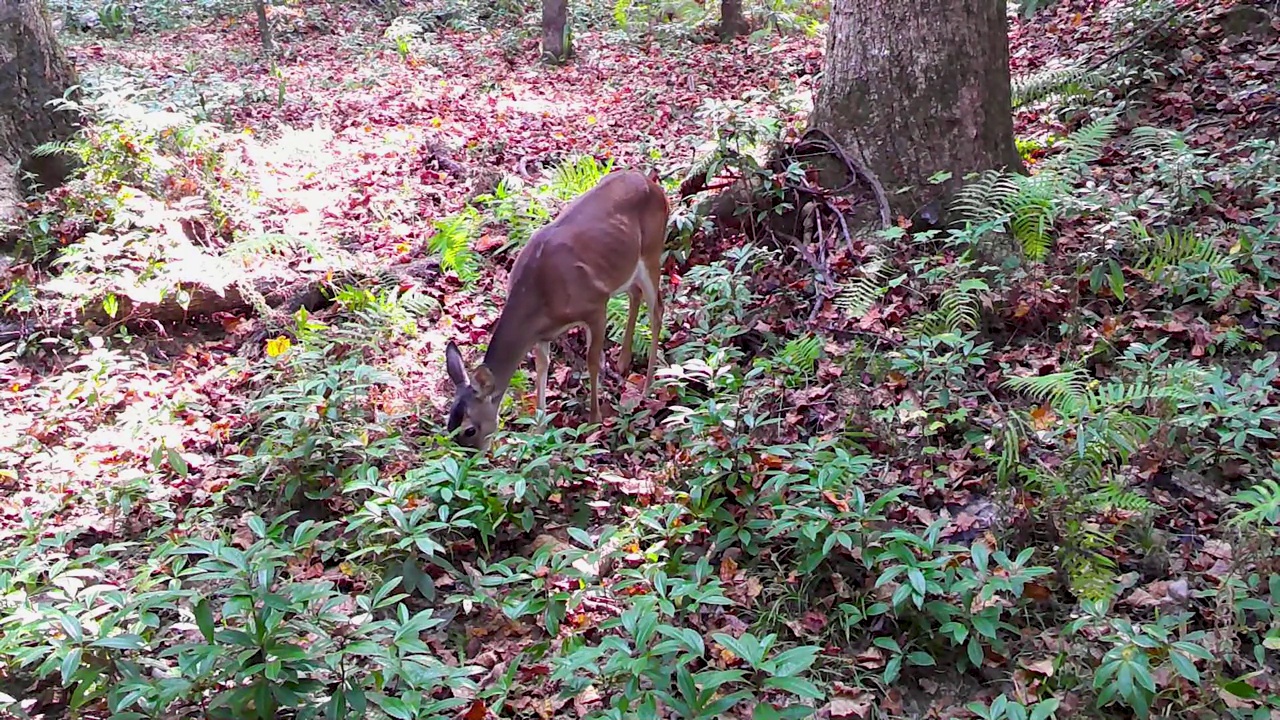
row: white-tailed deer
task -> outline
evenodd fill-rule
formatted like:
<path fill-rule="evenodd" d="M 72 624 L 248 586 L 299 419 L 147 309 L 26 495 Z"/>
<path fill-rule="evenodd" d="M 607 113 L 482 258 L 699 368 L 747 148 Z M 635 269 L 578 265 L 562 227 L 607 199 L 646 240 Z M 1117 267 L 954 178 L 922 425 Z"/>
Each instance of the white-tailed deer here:
<path fill-rule="evenodd" d="M 611 297 L 626 289 L 631 299 L 618 368 L 624 377 L 631 363 L 633 332 L 642 296 L 648 306 L 651 335 L 643 392 L 647 393 L 652 382 L 663 311 L 660 285 L 661 261 L 669 209 L 664 191 L 653 179 L 638 171 L 616 171 L 605 176 L 594 188 L 577 198 L 551 223 L 534 232 L 516 259 L 509 278 L 507 301 L 493 329 L 483 362 L 468 374 L 457 346 L 451 340 L 446 349 L 447 372 L 456 389 L 446 426 L 462 445 L 483 451 L 497 425 L 498 409 L 511 379 L 531 348 L 535 350 L 537 408 L 544 411 L 551 341 L 574 326 L 586 328 L 591 422 L 600 422 L 598 387 L 606 329 L 606 305 Z"/>

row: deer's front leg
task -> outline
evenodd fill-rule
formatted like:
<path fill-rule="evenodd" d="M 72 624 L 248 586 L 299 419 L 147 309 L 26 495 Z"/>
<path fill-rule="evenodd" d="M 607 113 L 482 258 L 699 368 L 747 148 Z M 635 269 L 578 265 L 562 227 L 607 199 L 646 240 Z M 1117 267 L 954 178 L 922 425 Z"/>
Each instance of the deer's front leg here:
<path fill-rule="evenodd" d="M 588 343 L 587 359 L 590 388 L 590 418 L 593 423 L 601 422 L 598 393 L 599 376 L 603 358 L 603 347 L 606 331 L 606 315 L 602 307 L 600 311 L 587 325 Z"/>
<path fill-rule="evenodd" d="M 540 342 L 535 344 L 535 364 L 536 374 L 537 408 L 540 413 L 545 413 L 546 401 L 546 390 L 549 368 L 549 342 Z"/>

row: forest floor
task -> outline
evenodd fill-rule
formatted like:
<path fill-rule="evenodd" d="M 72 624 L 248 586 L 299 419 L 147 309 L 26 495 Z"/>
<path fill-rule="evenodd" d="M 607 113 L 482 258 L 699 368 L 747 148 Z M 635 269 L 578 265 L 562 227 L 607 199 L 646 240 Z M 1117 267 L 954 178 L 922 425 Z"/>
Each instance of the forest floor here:
<path fill-rule="evenodd" d="M 361 6 L 331 3 L 273 8 L 277 61 L 265 63 L 251 12 L 116 38 L 66 32 L 66 49 L 84 78 L 88 131 L 68 147 L 86 162 L 82 178 L 34 202 L 20 255 L 0 273 L 0 717 L 347 717 L 589 717 L 1049 718 L 1074 715 L 1280 718 L 1280 569 L 1273 547 L 1280 510 L 1280 206 L 1280 15 L 1266 3 L 1061 0 L 1010 28 L 1017 139 L 1033 178 L 985 177 L 961 200 L 971 223 L 948 232 L 910 227 L 844 238 L 834 223 L 810 241 L 840 290 L 813 313 L 814 272 L 795 252 L 704 221 L 699 197 L 676 200 L 680 180 L 728 150 L 758 152 L 799 139 L 823 57 L 822 36 L 766 34 L 720 46 L 689 20 L 662 24 L 654 41 L 595 7 L 566 67 L 541 66 L 529 13 L 468 22 L 420 3 L 395 24 Z M 531 364 L 518 378 L 490 457 L 474 458 L 442 437 L 451 391 L 443 356 L 450 339 L 476 360 L 505 296 L 506 272 L 527 235 L 600 177 L 604 165 L 658 169 L 674 205 L 659 383 L 642 397 L 637 374 L 604 378 L 602 426 L 586 426 L 583 343 L 576 331 L 553 347 L 548 428 L 534 427 Z M 264 308 L 281 287 L 325 288 L 308 313 Z M 615 365 L 626 305 L 614 303 L 606 358 Z"/>

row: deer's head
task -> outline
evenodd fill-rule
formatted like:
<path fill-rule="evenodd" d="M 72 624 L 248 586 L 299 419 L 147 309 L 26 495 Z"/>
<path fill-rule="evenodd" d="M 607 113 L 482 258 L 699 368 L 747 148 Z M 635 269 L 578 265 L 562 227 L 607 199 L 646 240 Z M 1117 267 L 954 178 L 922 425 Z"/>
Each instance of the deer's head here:
<path fill-rule="evenodd" d="M 497 391 L 495 379 L 489 368 L 482 364 L 468 375 L 457 346 L 451 340 L 446 347 L 446 362 L 448 375 L 455 387 L 455 393 L 447 420 L 447 429 L 461 445 L 482 451 L 487 449 L 489 438 L 496 428 L 499 403 L 501 399 Z"/>

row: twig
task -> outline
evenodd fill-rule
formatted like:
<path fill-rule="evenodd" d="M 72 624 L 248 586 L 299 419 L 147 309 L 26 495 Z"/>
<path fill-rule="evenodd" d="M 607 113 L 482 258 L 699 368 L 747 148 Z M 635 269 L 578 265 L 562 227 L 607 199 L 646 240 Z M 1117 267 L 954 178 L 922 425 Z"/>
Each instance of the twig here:
<path fill-rule="evenodd" d="M 1152 34 L 1163 26 L 1183 9 L 1175 3 L 1174 7 L 1145 31 L 1130 40 L 1113 52 L 1088 66 L 1086 72 L 1092 72 L 1107 64 L 1136 47 L 1143 42 Z"/>
<path fill-rule="evenodd" d="M 822 306 L 823 301 L 831 296 L 831 289 L 833 284 L 825 268 L 804 245 L 800 239 L 787 233 L 771 229 L 770 233 L 789 242 L 797 251 L 813 268 L 818 285 L 815 294 L 814 302 L 810 312 L 809 323 L 814 322 Z"/>
<path fill-rule="evenodd" d="M 820 255 L 820 261 L 826 269 L 828 262 L 826 247 L 824 240 L 820 214 L 815 210 L 813 216 Z M 815 321 L 829 294 L 825 291 L 830 289 L 830 284 L 819 289 L 817 293 L 810 313 L 809 322 L 811 324 Z M 836 217 L 840 217 L 839 212 Z"/>
<path fill-rule="evenodd" d="M 846 221 L 842 213 L 828 200 L 826 204 L 827 209 L 836 217 L 839 222 L 845 242 L 846 248 L 852 253 L 854 249 L 853 246 L 853 240 Z"/>

